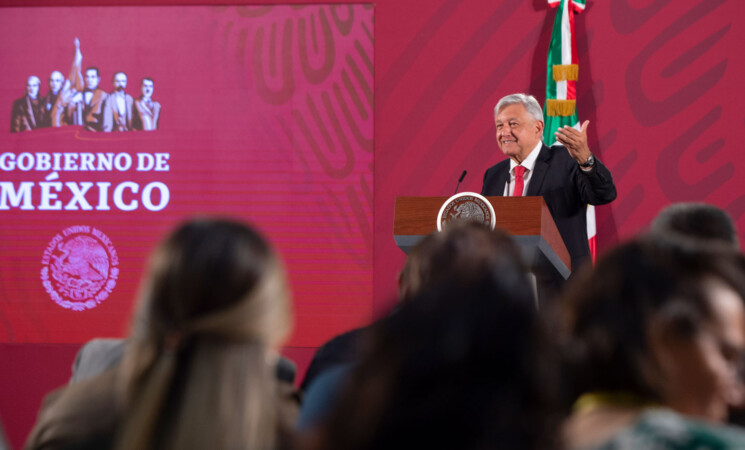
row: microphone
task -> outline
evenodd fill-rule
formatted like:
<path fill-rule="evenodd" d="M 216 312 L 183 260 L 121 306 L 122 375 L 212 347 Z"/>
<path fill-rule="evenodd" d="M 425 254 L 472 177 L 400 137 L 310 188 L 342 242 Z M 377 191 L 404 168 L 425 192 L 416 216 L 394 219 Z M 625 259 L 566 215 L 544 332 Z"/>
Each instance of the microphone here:
<path fill-rule="evenodd" d="M 459 186 L 465 177 L 468 171 L 464 170 L 461 175 L 456 186 L 455 191 L 453 195 L 454 195 L 457 193 Z"/>

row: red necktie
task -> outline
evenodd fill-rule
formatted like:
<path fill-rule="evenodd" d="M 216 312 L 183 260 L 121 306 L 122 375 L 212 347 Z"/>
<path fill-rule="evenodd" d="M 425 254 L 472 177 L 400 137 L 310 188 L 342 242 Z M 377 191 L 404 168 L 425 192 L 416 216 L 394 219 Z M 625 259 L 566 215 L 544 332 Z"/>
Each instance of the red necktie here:
<path fill-rule="evenodd" d="M 522 196 L 523 192 L 524 185 L 524 181 L 523 176 L 526 169 L 522 166 L 519 165 L 514 168 L 515 174 L 515 185 L 513 193 L 513 196 Z"/>

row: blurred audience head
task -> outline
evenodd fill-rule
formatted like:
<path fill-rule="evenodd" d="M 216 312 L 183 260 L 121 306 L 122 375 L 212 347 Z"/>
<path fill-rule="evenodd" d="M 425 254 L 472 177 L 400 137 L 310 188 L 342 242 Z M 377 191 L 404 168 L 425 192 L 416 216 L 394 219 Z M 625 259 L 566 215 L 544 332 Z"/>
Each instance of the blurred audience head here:
<path fill-rule="evenodd" d="M 448 280 L 465 285 L 482 276 L 484 271 L 497 266 L 499 261 L 509 260 L 515 269 L 527 273 L 527 269 L 522 262 L 519 248 L 513 243 L 511 238 L 502 232 L 494 232 L 482 225 L 470 222 L 464 222 L 450 227 L 446 231 L 429 234 L 412 249 L 399 276 L 399 295 L 402 301 L 415 296 L 423 290 Z"/>
<path fill-rule="evenodd" d="M 576 393 L 623 393 L 645 401 L 664 404 L 682 413 L 712 420 L 723 420 L 729 407 L 742 402 L 743 387 L 739 372 L 745 341 L 745 315 L 743 304 L 745 293 L 745 261 L 742 255 L 728 247 L 706 248 L 663 236 L 651 234 L 622 245 L 606 254 L 593 270 L 587 269 L 574 279 L 561 300 L 561 325 L 566 354 L 574 375 Z"/>
<path fill-rule="evenodd" d="M 738 233 L 734 222 L 727 212 L 713 205 L 693 202 L 689 203 L 684 202 L 672 204 L 661 210 L 651 224 L 650 231 L 655 234 L 666 235 L 678 235 L 682 238 L 702 240 L 706 242 L 715 241 L 730 245 L 736 249 L 739 249 Z"/>
<path fill-rule="evenodd" d="M 175 230 L 153 255 L 132 332 L 132 345 L 125 356 L 123 370 L 128 406 L 122 448 L 271 448 L 276 438 L 278 412 L 275 399 L 274 353 L 291 330 L 291 319 L 289 293 L 284 270 L 277 255 L 263 238 L 248 226 L 228 220 L 205 219 L 186 222 Z"/>
<path fill-rule="evenodd" d="M 352 374 L 340 399 L 321 431 L 319 449 L 437 448 L 481 449 L 486 448 L 555 448 L 556 427 L 553 378 L 556 368 L 537 314 L 530 284 L 516 244 L 504 232 L 493 232 L 479 225 L 470 224 L 451 228 L 427 238 L 414 253 L 416 264 L 407 264 L 409 271 L 405 276 L 416 282 L 408 292 L 413 293 L 400 309 L 374 326 L 368 351 Z"/>

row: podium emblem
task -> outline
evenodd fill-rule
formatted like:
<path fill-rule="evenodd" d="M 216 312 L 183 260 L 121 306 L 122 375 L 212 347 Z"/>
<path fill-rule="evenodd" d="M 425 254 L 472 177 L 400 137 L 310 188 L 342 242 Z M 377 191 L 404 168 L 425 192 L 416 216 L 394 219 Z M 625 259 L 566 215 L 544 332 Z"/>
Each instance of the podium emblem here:
<path fill-rule="evenodd" d="M 446 200 L 439 210 L 437 221 L 437 230 L 441 231 L 446 228 L 448 224 L 459 222 L 475 222 L 489 226 L 492 231 L 495 227 L 495 216 L 493 207 L 486 198 L 479 194 L 472 192 L 464 192 L 455 195 Z"/>

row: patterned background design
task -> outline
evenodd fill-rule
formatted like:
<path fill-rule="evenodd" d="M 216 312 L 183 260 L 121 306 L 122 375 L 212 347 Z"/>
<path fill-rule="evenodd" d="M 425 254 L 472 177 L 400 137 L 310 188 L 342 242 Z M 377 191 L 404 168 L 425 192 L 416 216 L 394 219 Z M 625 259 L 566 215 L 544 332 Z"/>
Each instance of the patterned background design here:
<path fill-rule="evenodd" d="M 368 321 L 371 317 L 372 285 L 373 37 L 373 10 L 371 5 L 340 5 L 312 6 L 296 5 L 290 18 L 285 11 L 286 7 L 262 6 L 212 7 L 220 21 L 212 54 L 225 59 L 228 66 L 237 58 L 236 82 L 239 90 L 258 93 L 261 100 L 281 113 L 257 117 L 262 129 L 270 131 L 283 147 L 294 149 L 294 171 L 303 174 L 301 179 L 285 179 L 282 184 L 293 184 L 291 191 L 297 197 L 289 215 L 302 214 L 301 227 L 287 225 L 287 219 L 278 216 L 262 225 L 282 251 L 297 297 L 295 302 L 296 330 L 290 347 L 313 348 L 343 329 Z M 281 189 L 273 180 L 268 180 L 262 194 L 268 195 Z"/>
<path fill-rule="evenodd" d="M 597 208 L 599 251 L 645 228 L 660 208 L 675 200 L 704 200 L 728 209 L 742 231 L 745 227 L 742 181 L 745 159 L 739 145 L 745 130 L 745 92 L 741 83 L 745 76 L 745 57 L 741 49 L 745 28 L 734 23 L 745 15 L 745 2 L 717 0 L 589 0 L 587 10 L 577 17 L 577 38 L 580 62 L 578 108 L 580 119 L 589 119 L 591 148 L 613 172 L 620 196 L 613 204 Z M 461 189 L 479 191 L 484 169 L 502 159 L 494 138 L 492 107 L 503 94 L 526 90 L 544 99 L 546 54 L 554 11 L 549 9 L 545 0 L 379 0 L 375 2 L 374 101 L 374 274 L 374 305 L 376 314 L 383 314 L 395 298 L 395 277 L 404 260 L 392 237 L 393 203 L 397 195 L 450 195 L 461 172 L 469 170 Z M 9 362 L 18 370 L 0 372 L 0 416 L 16 444 L 23 441 L 44 391 L 67 381 L 69 361 L 77 348 L 5 345 L 0 345 L 0 361 Z M 291 354 L 303 366 L 313 352 L 295 348 Z M 118 4 L 115 0 L 68 0 L 67 4 Z M 33 370 L 42 358 L 49 374 L 39 374 Z M 250 15 L 267 8 L 245 4 Z M 178 4 L 204 4 L 212 1 L 182 0 Z M 317 108 L 325 107 L 321 97 L 313 99 Z M 357 60 L 357 66 L 365 74 L 365 61 Z M 19 4 L 21 0 L 3 0 L 3 4 Z M 305 139 L 298 128 L 293 130 L 298 139 Z M 36 0 L 35 4 L 50 4 L 53 0 Z M 366 97 L 358 90 L 363 106 Z M 348 75 L 355 81 L 351 66 Z M 282 2 L 267 0 L 266 5 Z"/>

